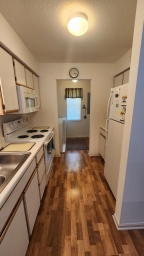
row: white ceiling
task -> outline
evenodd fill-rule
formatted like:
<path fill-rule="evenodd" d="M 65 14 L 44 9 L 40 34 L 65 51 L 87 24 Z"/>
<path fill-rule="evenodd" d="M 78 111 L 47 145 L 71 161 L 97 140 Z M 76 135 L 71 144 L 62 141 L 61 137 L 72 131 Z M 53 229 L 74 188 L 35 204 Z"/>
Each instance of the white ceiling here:
<path fill-rule="evenodd" d="M 0 11 L 30 50 L 39 62 L 54 62 L 58 63 L 71 62 L 75 63 L 114 62 L 116 61 L 130 49 L 132 45 L 132 41 L 135 15 L 136 5 L 136 0 L 58 0 L 0 0 Z M 89 24 L 89 28 L 87 33 L 80 37 L 76 37 L 70 34 L 67 29 L 67 23 L 69 16 L 76 12 L 83 12 L 88 16 Z"/>

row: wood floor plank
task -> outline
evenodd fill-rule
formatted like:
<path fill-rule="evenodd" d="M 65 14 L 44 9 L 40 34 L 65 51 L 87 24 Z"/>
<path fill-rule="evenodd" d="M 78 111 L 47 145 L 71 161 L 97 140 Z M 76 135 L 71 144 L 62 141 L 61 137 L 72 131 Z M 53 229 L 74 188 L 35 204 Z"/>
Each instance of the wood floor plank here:
<path fill-rule="evenodd" d="M 85 212 L 84 203 L 82 202 L 80 202 L 80 215 L 82 226 L 83 239 L 84 243 L 85 250 L 86 252 L 90 252 L 90 245 L 88 231 L 87 221 Z"/>
<path fill-rule="evenodd" d="M 75 247 L 71 247 L 71 256 L 78 256 L 78 247 L 77 246 Z"/>
<path fill-rule="evenodd" d="M 77 241 L 78 247 L 78 256 L 85 256 L 85 252 L 83 240 L 79 240 Z"/>
<path fill-rule="evenodd" d="M 104 163 L 101 157 L 89 157 L 88 152 L 81 150 L 79 151 L 68 151 L 59 158 L 55 157 L 51 176 L 43 197 L 42 202 L 35 224 L 28 248 L 26 256 L 144 256 L 144 230 L 124 231 L 118 231 L 113 220 L 112 216 L 115 210 L 115 200 L 105 179 L 104 174 Z"/>

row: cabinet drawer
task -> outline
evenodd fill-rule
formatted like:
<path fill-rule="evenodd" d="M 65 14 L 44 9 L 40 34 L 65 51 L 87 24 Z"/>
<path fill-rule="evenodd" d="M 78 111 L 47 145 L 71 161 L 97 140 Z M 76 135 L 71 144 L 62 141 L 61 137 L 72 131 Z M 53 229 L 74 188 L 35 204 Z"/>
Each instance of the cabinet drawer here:
<path fill-rule="evenodd" d="M 44 173 L 43 178 L 41 184 L 39 185 L 40 189 L 40 196 L 42 200 L 43 195 L 46 185 L 46 178 Z"/>
<path fill-rule="evenodd" d="M 38 179 L 39 185 L 41 183 L 43 175 L 44 175 L 45 171 L 45 168 L 44 155 L 40 162 L 38 166 Z"/>
<path fill-rule="evenodd" d="M 0 255 L 3 256 L 25 256 L 29 241 L 28 235 L 26 222 L 24 210 L 23 201 L 20 201 L 20 205 L 19 203 L 18 205 L 11 216 L 2 234 L 2 238 L 1 236 L 2 241 L 0 247 Z"/>
<path fill-rule="evenodd" d="M 35 168 L 36 168 L 35 160 L 35 158 L 27 169 L 22 177 L 16 186 L 7 200 L 3 206 L 1 210 L 0 217 L 0 229 L 1 231 L 11 213 L 17 202 L 25 187 L 27 183 Z"/>
<path fill-rule="evenodd" d="M 43 149 L 43 147 L 41 147 L 41 148 L 36 156 L 36 163 L 38 164 L 44 152 Z"/>
<path fill-rule="evenodd" d="M 101 128 L 100 129 L 100 134 L 104 136 L 106 139 L 107 135 L 107 132 Z"/>

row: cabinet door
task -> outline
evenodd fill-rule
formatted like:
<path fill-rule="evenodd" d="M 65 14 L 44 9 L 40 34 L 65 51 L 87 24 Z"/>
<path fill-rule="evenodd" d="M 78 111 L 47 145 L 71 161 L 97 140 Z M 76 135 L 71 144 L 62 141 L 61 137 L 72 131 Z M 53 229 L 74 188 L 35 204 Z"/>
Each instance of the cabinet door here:
<path fill-rule="evenodd" d="M 31 88 L 32 90 L 33 88 L 33 76 L 32 72 L 31 72 L 27 69 L 25 67 L 26 75 L 26 81 L 27 87 Z"/>
<path fill-rule="evenodd" d="M 24 200 L 26 213 L 28 225 L 29 233 L 30 236 L 32 233 L 35 222 L 39 208 L 40 204 L 40 197 L 38 184 L 37 173 L 36 170 L 30 181 L 25 191 L 24 192 Z"/>
<path fill-rule="evenodd" d="M 45 173 L 44 173 L 41 183 L 39 186 L 40 190 L 40 195 L 41 201 L 45 190 L 46 184 L 46 178 Z"/>
<path fill-rule="evenodd" d="M 114 78 L 114 87 L 115 87 L 119 86 L 123 84 L 123 74 L 121 74 L 117 76 Z"/>
<path fill-rule="evenodd" d="M 43 176 L 45 172 L 45 166 L 44 157 L 43 157 L 38 166 L 38 177 L 39 185 L 41 183 Z"/>
<path fill-rule="evenodd" d="M 38 95 L 39 99 L 39 107 L 40 105 L 40 96 L 39 85 L 39 81 L 38 76 L 37 78 L 34 74 L 33 76 L 34 90 L 35 90 L 37 95 Z"/>
<path fill-rule="evenodd" d="M 23 201 L 21 201 L 20 205 L 17 206 L 8 223 L 5 229 L 2 234 L 2 241 L 0 247 L 0 255 L 7 256 L 25 256 L 27 248 L 29 241 L 27 228 L 25 214 L 24 210 Z"/>
<path fill-rule="evenodd" d="M 4 104 L 3 107 L 5 113 L 11 113 L 16 112 L 19 110 L 17 94 L 15 81 L 13 65 L 13 61 L 11 55 L 10 55 L 5 51 L 1 48 L 0 49 L 0 83 L 1 91 L 2 103 Z"/>
<path fill-rule="evenodd" d="M 14 67 L 16 80 L 16 84 L 26 86 L 26 78 L 25 69 L 23 65 L 16 60 L 14 58 Z"/>
<path fill-rule="evenodd" d="M 124 84 L 129 82 L 129 78 L 130 70 L 126 70 L 128 71 L 124 72 L 124 76 L 123 83 Z"/>
<path fill-rule="evenodd" d="M 105 159 L 105 146 L 106 138 L 101 134 L 100 133 L 99 147 L 99 152 L 103 159 Z"/>

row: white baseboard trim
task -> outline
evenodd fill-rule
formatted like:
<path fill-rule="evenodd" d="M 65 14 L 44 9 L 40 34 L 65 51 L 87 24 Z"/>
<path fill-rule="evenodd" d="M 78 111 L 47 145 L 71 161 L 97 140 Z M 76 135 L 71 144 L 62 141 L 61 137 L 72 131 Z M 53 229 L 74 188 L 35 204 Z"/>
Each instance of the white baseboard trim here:
<path fill-rule="evenodd" d="M 88 155 L 91 157 L 96 156 L 100 156 L 100 154 L 90 154 L 88 151 Z"/>
<path fill-rule="evenodd" d="M 78 136 L 70 136 L 66 137 L 66 139 L 73 138 L 89 138 L 89 134 L 88 136 L 84 135 L 85 136 L 81 135 L 76 135 Z"/>
<path fill-rule="evenodd" d="M 112 215 L 113 219 L 118 230 L 129 230 L 140 229 L 144 229 L 144 222 L 136 223 L 132 223 L 118 224 L 118 221 L 116 215 L 114 215 L 116 214 Z"/>

